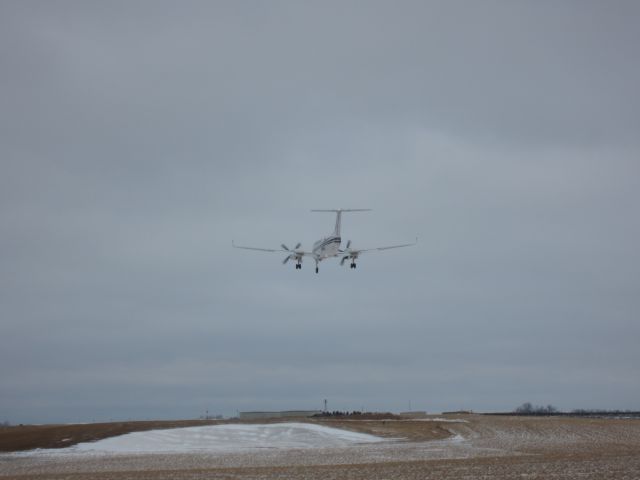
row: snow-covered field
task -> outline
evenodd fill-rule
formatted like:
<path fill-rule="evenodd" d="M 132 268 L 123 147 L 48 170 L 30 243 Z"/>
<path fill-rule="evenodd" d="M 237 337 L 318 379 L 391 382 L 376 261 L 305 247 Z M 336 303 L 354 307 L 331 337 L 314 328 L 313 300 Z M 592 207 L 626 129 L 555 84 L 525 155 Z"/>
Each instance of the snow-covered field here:
<path fill-rule="evenodd" d="M 640 420 L 606 420 L 467 416 L 464 421 L 446 418 L 433 421 L 397 422 L 362 422 L 361 429 L 375 427 L 385 438 L 315 424 L 297 423 L 258 425 L 237 424 L 139 432 L 56 450 L 38 450 L 20 453 L 0 454 L 0 479 L 9 478 L 83 478 L 135 479 L 288 478 L 324 479 L 329 478 L 373 479 L 378 478 L 434 479 L 491 478 L 633 479 L 640 478 Z M 410 441 L 399 440 L 401 433 L 417 429 L 428 431 L 438 428 L 447 428 L 453 436 L 445 439 Z"/>
<path fill-rule="evenodd" d="M 131 433 L 94 442 L 82 443 L 64 449 L 36 450 L 24 453 L 20 455 L 61 455 L 91 453 L 90 454 L 188 453 L 219 453 L 242 452 L 258 449 L 300 449 L 345 447 L 358 444 L 379 442 L 386 440 L 381 437 L 313 424 L 301 423 L 281 423 L 258 425 L 236 424 L 155 430 Z"/>
<path fill-rule="evenodd" d="M 314 424 L 298 423 L 256 425 L 238 424 L 138 432 L 61 449 L 39 450 L 0 455 L 0 478 L 5 474 L 50 478 L 49 474 L 62 477 L 80 471 L 129 478 L 134 471 L 137 477 L 149 474 L 151 478 L 159 478 L 160 472 L 173 472 L 171 478 L 180 478 L 177 472 L 184 472 L 255 468 L 277 469 L 285 466 L 297 468 L 342 466 L 364 464 L 380 464 L 386 462 L 405 462 L 493 455 L 508 455 L 509 452 L 475 446 L 467 441 L 464 436 L 455 432 L 448 439 L 418 442 L 409 442 L 397 437 L 382 437 Z M 397 425 L 404 426 L 406 422 L 388 422 Z M 456 426 L 462 423 L 448 423 Z M 213 478 L 204 474 L 203 478 Z"/>

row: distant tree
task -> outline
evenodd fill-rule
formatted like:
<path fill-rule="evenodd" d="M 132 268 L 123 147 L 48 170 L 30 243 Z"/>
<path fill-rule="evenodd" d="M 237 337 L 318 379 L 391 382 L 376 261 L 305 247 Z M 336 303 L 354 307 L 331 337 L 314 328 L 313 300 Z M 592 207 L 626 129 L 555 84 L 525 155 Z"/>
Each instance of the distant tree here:
<path fill-rule="evenodd" d="M 515 412 L 519 414 L 532 415 L 536 415 L 555 414 L 558 410 L 554 406 L 550 404 L 546 406 L 533 406 L 530 402 L 526 402 L 521 405 L 515 409 Z"/>
<path fill-rule="evenodd" d="M 516 408 L 515 412 L 518 413 L 525 414 L 529 414 L 533 412 L 533 406 L 530 402 L 526 402 Z"/>

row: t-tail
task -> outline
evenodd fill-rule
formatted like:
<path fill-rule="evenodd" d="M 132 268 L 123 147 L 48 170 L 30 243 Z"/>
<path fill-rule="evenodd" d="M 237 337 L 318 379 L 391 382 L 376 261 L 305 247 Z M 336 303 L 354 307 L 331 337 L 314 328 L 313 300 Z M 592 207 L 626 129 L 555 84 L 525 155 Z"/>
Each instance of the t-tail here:
<path fill-rule="evenodd" d="M 335 228 L 333 234 L 334 237 L 340 237 L 341 221 L 341 216 L 343 212 L 352 212 L 371 211 L 371 209 L 318 209 L 310 211 L 314 212 L 336 212 L 336 219 Z"/>

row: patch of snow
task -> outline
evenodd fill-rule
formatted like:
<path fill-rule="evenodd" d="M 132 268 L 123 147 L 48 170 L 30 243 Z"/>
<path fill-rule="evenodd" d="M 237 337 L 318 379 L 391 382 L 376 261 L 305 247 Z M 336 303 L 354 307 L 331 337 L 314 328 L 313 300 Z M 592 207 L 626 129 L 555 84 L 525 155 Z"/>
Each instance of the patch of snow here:
<path fill-rule="evenodd" d="M 448 441 L 450 443 L 455 444 L 459 444 L 465 441 L 466 439 L 465 437 L 459 434 L 456 434 L 451 437 L 445 440 Z M 454 432 L 449 432 L 452 433 Z"/>
<path fill-rule="evenodd" d="M 421 421 L 436 422 L 457 423 L 469 423 L 468 420 L 460 419 L 435 418 L 420 418 L 416 419 L 412 419 L 409 421 Z"/>
<path fill-rule="evenodd" d="M 371 435 L 306 423 L 282 423 L 265 425 L 237 424 L 193 427 L 135 432 L 94 442 L 81 443 L 67 448 L 59 449 L 37 450 L 30 452 L 50 455 L 61 454 L 82 454 L 86 453 L 101 454 L 121 453 L 126 454 L 155 453 L 229 453 L 260 449 L 306 449 L 348 446 L 358 444 L 380 442 L 387 439 Z"/>

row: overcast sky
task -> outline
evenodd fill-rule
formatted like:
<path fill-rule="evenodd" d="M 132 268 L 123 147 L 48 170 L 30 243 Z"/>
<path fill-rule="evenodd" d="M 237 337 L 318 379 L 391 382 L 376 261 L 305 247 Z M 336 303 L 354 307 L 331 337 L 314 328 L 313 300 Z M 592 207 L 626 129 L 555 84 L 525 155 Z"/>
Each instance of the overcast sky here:
<path fill-rule="evenodd" d="M 206 412 L 232 415 L 242 410 L 318 409 L 326 397 L 330 409 L 402 410 L 511 410 L 525 401 L 562 408 L 640 408 L 640 251 L 640 63 L 638 59 L 640 5 L 634 1 L 333 2 L 263 1 L 0 1 L 0 419 L 14 423 L 196 417 Z M 361 248 L 420 240 L 416 247 L 363 254 L 355 271 L 327 259 L 317 276 L 308 261 L 300 271 L 281 263 L 284 255 L 231 249 L 231 242 L 266 247 L 312 243 L 333 230 L 333 214 L 308 212 L 313 208 L 373 208 L 372 212 L 344 214 L 342 237 Z"/>

